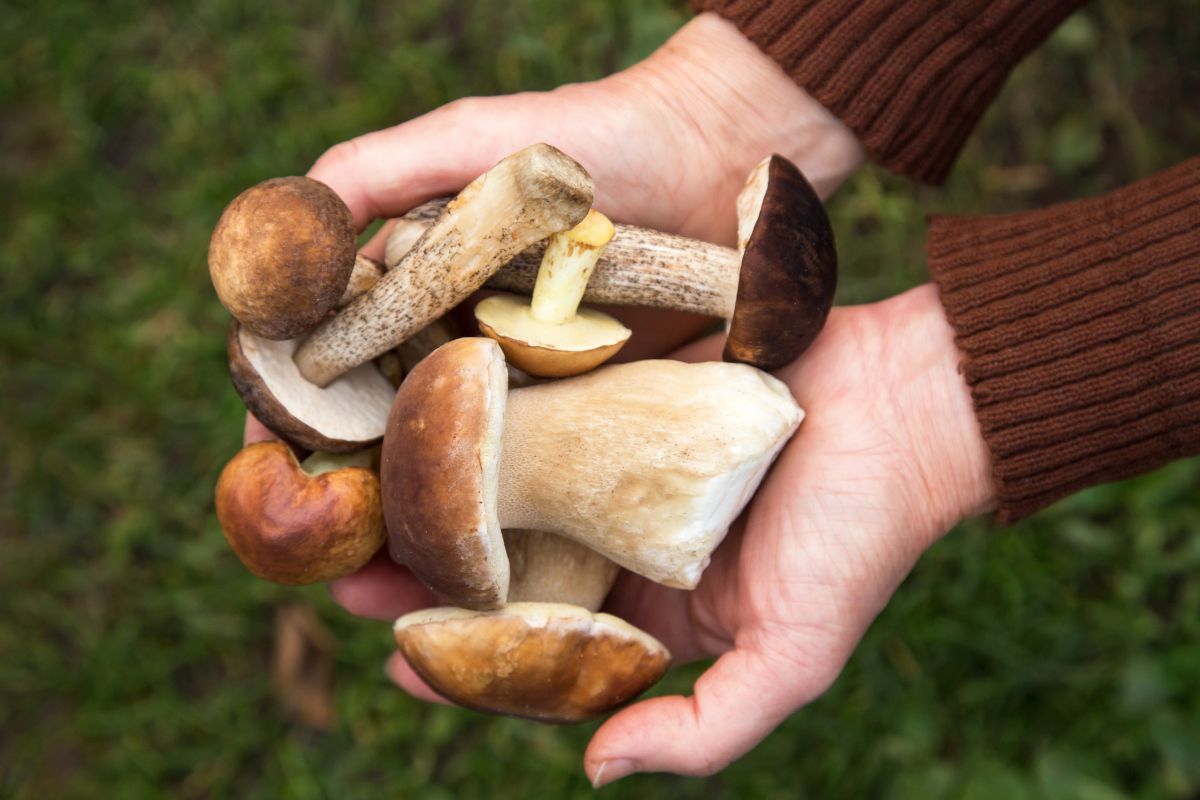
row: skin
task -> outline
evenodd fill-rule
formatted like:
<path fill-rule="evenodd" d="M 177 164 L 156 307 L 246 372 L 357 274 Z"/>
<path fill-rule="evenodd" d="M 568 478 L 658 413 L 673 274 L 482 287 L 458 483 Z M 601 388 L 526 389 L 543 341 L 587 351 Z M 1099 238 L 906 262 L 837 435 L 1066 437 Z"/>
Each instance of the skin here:
<path fill-rule="evenodd" d="M 801 359 L 777 372 L 809 414 L 692 593 L 672 590 L 624 573 L 605 607 L 668 645 L 676 663 L 717 657 L 688 696 L 661 697 L 632 704 L 600 726 L 585 753 L 584 768 L 597 787 L 634 772 L 666 771 L 691 775 L 711 775 L 752 748 L 786 717 L 823 693 L 837 676 L 863 634 L 924 550 L 965 516 L 982 512 L 992 505 L 988 458 L 958 366 L 960 357 L 933 287 L 925 286 L 879 304 L 835 309 L 813 346 Z M 747 173 L 764 155 L 776 151 L 797 163 L 824 198 L 862 162 L 862 150 L 852 134 L 727 22 L 701 14 L 645 62 L 596 83 L 566 86 L 548 93 L 459 101 L 410 122 L 336 146 L 310 172 L 345 197 L 360 227 L 372 218 L 394 216 L 431 197 L 452 192 L 510 151 L 542 138 L 578 158 L 596 179 L 598 207 L 613 219 L 732 245 L 735 236 L 734 199 Z M 334 598 L 352 613 L 387 621 L 436 601 L 406 570 L 379 556 L 362 570 L 331 585 Z M 693 338 L 701 324 L 694 318 L 645 312 L 622 316 L 636 334 L 618 358 L 631 359 L 666 353 Z M 393 680 L 416 697 L 444 703 L 396 654 L 387 665 Z M 712 338 L 675 353 L 684 360 L 719 359 L 723 342 Z M 249 420 L 247 438 L 262 437 L 265 431 Z M 383 249 L 378 236 L 366 251 L 373 256 Z"/>

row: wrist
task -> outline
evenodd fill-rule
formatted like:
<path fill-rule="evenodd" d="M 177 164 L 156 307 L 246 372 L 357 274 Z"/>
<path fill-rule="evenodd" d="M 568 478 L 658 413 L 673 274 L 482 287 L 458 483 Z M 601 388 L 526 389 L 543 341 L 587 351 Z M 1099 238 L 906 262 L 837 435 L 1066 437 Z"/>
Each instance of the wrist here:
<path fill-rule="evenodd" d="M 632 81 L 654 93 L 655 98 L 687 120 L 708 146 L 708 154 L 729 197 L 735 196 L 752 167 L 769 154 L 778 153 L 796 162 L 823 198 L 829 195 L 864 161 L 864 152 L 853 131 L 790 79 L 779 65 L 739 32 L 736 25 L 714 14 L 704 13 L 691 20 L 649 58 L 614 77 L 614 81 Z"/>

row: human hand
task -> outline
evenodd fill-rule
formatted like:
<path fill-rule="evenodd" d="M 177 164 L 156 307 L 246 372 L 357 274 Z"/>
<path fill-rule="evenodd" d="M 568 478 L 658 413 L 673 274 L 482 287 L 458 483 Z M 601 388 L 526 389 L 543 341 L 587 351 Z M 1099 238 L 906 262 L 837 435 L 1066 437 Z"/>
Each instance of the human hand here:
<path fill-rule="evenodd" d="M 808 415 L 692 593 L 670 589 L 624 573 L 604 608 L 662 640 L 678 663 L 719 655 L 697 682 L 692 697 L 659 697 L 639 702 L 615 714 L 598 729 L 585 755 L 585 769 L 597 786 L 634 772 L 666 771 L 694 775 L 712 774 L 752 748 L 786 717 L 824 692 L 837 676 L 863 634 L 923 551 L 962 517 L 983 511 L 991 502 L 988 458 L 958 366 L 959 354 L 932 285 L 877 304 L 834 309 L 820 337 L 801 360 L 779 372 Z M 390 620 L 436 601 L 404 568 L 379 558 L 363 570 L 332 585 L 335 599 L 356 614 Z M 395 654 L 388 667 L 393 680 L 416 697 L 440 700 Z M 721 343 L 710 339 L 676 355 L 686 360 L 719 359 Z"/>

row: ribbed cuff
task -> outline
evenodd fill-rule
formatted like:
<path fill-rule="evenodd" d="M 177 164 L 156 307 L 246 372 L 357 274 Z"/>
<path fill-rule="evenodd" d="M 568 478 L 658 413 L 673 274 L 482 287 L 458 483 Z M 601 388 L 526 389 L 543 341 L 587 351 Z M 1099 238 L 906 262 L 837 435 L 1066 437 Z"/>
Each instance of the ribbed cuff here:
<path fill-rule="evenodd" d="M 691 0 L 696 12 L 712 11 L 733 22 L 756 45 L 775 60 L 799 84 L 851 128 L 874 159 L 890 169 L 927 182 L 938 183 L 946 177 L 963 144 L 1003 84 L 1013 66 L 1086 0 L 773 0 Z"/>
<path fill-rule="evenodd" d="M 929 266 L 964 357 L 963 369 L 991 457 L 1001 520 L 1012 522 L 1082 488 L 1142 473 L 1181 457 L 1200 453 L 1200 159 L 1195 159 L 1103 197 L 1017 214 L 974 218 L 934 217 L 929 229 Z"/>

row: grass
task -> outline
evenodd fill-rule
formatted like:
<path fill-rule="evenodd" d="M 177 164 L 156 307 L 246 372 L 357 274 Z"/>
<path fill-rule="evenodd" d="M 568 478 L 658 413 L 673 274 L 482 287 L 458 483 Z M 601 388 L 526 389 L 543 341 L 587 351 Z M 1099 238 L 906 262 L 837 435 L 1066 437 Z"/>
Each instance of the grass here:
<path fill-rule="evenodd" d="M 208 285 L 204 256 L 208 235 L 223 205 L 242 188 L 266 177 L 301 172 L 331 143 L 411 117 L 457 96 L 540 88 L 601 75 L 644 56 L 686 18 L 682 6 L 663 0 L 320 2 L 0 2 L 0 365 L 5 397 L 0 422 L 0 608 L 0 795 L 19 797 L 582 797 L 591 794 L 578 764 L 591 727 L 550 728 L 417 704 L 389 686 L 379 667 L 390 646 L 387 627 L 340 614 L 320 588 L 290 591 L 252 579 L 229 552 L 215 523 L 210 495 L 218 469 L 239 445 L 241 406 L 227 379 L 222 346 L 225 318 Z M 1091 490 L 1007 531 L 982 521 L 965 524 L 921 561 L 827 697 L 793 717 L 748 757 L 711 781 L 643 775 L 604 791 L 611 797 L 1184 798 L 1200 794 L 1200 506 L 1200 466 L 1194 459 L 1126 483 Z M 1145 4 L 1100 0 L 1075 17 L 1018 69 L 944 188 L 920 188 L 872 167 L 855 178 L 831 203 L 844 261 L 842 303 L 876 300 L 923 280 L 923 215 L 1023 209 L 1113 188 L 1200 151 L 1200 1 Z M 310 604 L 336 635 L 336 727 L 319 733 L 290 721 L 271 690 L 270 671 L 274 610 L 291 601 Z M 698 669 L 678 670 L 657 692 L 686 691 Z"/>

